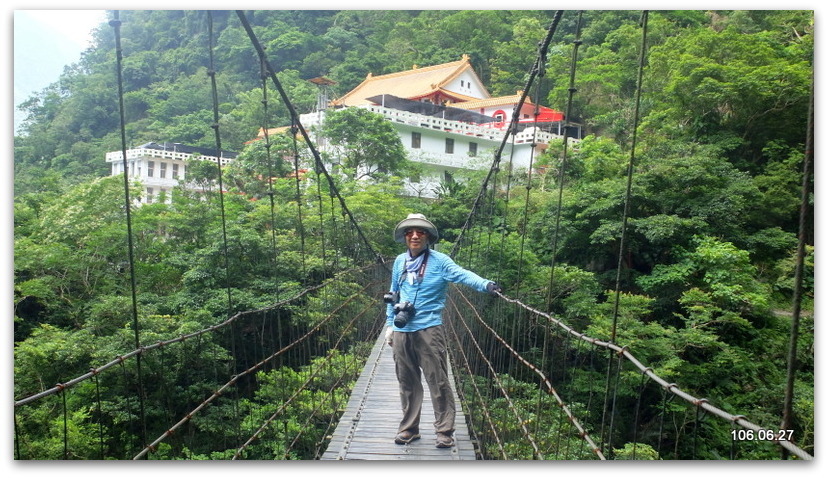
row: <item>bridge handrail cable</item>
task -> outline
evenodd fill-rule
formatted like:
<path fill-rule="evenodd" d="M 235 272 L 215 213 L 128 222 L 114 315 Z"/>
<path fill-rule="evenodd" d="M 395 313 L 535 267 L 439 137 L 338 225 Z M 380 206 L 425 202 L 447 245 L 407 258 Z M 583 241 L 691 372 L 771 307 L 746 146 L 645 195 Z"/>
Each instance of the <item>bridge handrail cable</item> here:
<path fill-rule="evenodd" d="M 652 368 L 644 365 L 629 351 L 627 346 L 620 346 L 614 343 L 587 336 L 586 334 L 576 331 L 551 315 L 525 304 L 519 300 L 510 298 L 498 292 L 499 297 L 508 302 L 516 305 L 532 313 L 545 318 L 553 325 L 580 340 L 613 351 L 620 357 L 625 358 L 649 378 L 660 385 L 667 391 L 691 404 L 716 416 L 755 432 L 763 432 L 767 429 L 749 421 L 742 415 L 734 415 L 710 404 L 707 399 L 695 397 L 683 391 L 674 383 L 668 382 L 653 372 Z M 806 460 L 812 460 L 813 456 L 787 440 L 781 440 L 777 438 L 766 440 L 775 443 L 800 458 Z"/>
<path fill-rule="evenodd" d="M 374 286 L 377 282 L 372 282 L 353 294 L 336 309 L 327 316 L 303 335 L 284 347 L 245 370 L 235 375 L 183 418 L 146 447 L 133 458 L 138 459 L 143 457 L 150 451 L 151 451 L 166 438 L 174 433 L 174 431 L 182 426 L 186 423 L 197 413 L 203 409 L 211 402 L 218 398 L 240 378 L 259 370 L 265 365 L 274 359 L 295 347 L 296 345 L 301 343 L 330 323 L 336 317 L 335 312 L 343 307 L 351 300 L 366 290 Z"/>
<path fill-rule="evenodd" d="M 51 388 L 15 401 L 14 406 L 18 407 L 30 403 L 47 396 L 55 394 L 93 377 L 106 370 L 124 362 L 145 352 L 172 344 L 185 341 L 223 328 L 248 315 L 265 312 L 281 307 L 323 287 L 340 276 L 357 271 L 364 271 L 376 265 L 371 264 L 342 272 L 332 278 L 313 286 L 307 287 L 292 297 L 277 302 L 263 308 L 238 312 L 224 321 L 197 331 L 182 335 L 172 339 L 160 341 L 150 345 L 140 347 L 122 355 L 99 367 L 91 369 L 88 373 L 84 374 L 65 382 L 60 383 Z"/>

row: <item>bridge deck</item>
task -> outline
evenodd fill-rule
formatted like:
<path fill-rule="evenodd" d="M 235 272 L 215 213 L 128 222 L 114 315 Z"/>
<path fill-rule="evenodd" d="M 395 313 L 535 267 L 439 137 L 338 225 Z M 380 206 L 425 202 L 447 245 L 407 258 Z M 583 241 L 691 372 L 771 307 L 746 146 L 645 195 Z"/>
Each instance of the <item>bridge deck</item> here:
<path fill-rule="evenodd" d="M 440 449 L 435 446 L 436 436 L 432 425 L 434 415 L 426 384 L 423 380 L 425 398 L 422 406 L 421 438 L 407 445 L 396 445 L 394 439 L 402 414 L 397 381 L 394 369 L 392 349 L 384 341 L 384 330 L 378 339 L 354 388 L 347 407 L 335 431 L 328 448 L 320 459 L 325 460 L 476 460 L 475 453 L 454 387 L 453 375 L 451 380 L 457 411 L 455 445 L 451 448 Z"/>

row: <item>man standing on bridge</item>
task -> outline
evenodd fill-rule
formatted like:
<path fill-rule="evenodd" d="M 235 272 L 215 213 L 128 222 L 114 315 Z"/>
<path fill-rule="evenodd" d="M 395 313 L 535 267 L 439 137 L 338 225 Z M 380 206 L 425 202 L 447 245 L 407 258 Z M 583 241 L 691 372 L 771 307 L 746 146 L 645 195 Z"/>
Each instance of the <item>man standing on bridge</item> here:
<path fill-rule="evenodd" d="M 459 266 L 447 255 L 428 248 L 439 240 L 438 229 L 423 214 L 410 214 L 395 227 L 394 237 L 397 242 L 406 243 L 407 251 L 396 257 L 392 270 L 391 291 L 384 297 L 387 304 L 387 320 L 386 341 L 392 346 L 401 399 L 403 415 L 394 443 L 405 444 L 420 438 L 419 430 L 423 390 L 421 382 L 421 369 L 428 385 L 435 414 L 436 447 L 447 448 L 454 446 L 455 414 L 455 403 L 448 376 L 447 340 L 442 323 L 442 312 L 444 308 L 448 283 L 462 283 L 480 292 L 500 293 L 501 289 L 497 283 L 485 279 Z"/>

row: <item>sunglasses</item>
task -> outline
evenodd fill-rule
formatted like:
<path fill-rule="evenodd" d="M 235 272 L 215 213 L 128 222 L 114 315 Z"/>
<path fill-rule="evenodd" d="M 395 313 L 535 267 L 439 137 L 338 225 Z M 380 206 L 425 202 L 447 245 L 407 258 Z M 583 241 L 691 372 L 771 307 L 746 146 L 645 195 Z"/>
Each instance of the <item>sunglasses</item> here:
<path fill-rule="evenodd" d="M 419 236 L 421 237 L 427 235 L 427 231 L 420 229 L 409 229 L 405 231 L 405 235 L 406 237 L 410 237 L 414 235 L 415 233 Z"/>

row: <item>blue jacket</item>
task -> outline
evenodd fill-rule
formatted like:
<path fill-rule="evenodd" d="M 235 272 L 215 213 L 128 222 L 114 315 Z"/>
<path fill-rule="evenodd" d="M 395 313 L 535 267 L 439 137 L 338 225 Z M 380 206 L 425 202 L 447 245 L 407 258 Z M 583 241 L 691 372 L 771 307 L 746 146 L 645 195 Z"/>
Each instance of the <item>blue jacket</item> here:
<path fill-rule="evenodd" d="M 448 255 L 429 249 L 428 254 L 426 268 L 421 281 L 415 281 L 412 285 L 404 274 L 407 252 L 399 255 L 395 259 L 392 271 L 391 292 L 400 292 L 400 302 L 412 302 L 415 309 L 415 315 L 408 322 L 404 328 L 398 328 L 393 325 L 395 315 L 392 304 L 387 304 L 387 325 L 396 331 L 411 332 L 442 324 L 442 311 L 445 305 L 446 293 L 449 282 L 464 284 L 471 288 L 480 292 L 486 292 L 489 281 L 457 265 Z"/>

